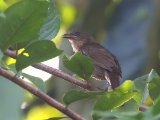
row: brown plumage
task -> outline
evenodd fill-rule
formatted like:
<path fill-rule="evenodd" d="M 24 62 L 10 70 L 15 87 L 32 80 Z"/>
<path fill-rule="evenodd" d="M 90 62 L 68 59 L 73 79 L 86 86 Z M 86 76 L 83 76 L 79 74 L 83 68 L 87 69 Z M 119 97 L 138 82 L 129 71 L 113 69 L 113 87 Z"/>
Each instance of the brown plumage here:
<path fill-rule="evenodd" d="M 92 60 L 94 66 L 94 70 L 92 76 L 93 77 L 96 79 L 101 80 L 107 80 L 111 85 L 113 89 L 114 89 L 119 86 L 119 81 L 121 77 L 121 69 L 119 64 L 116 58 L 110 51 L 106 49 L 102 46 L 99 44 L 95 42 L 94 38 L 84 33 L 76 32 L 74 33 L 66 34 L 65 33 L 63 37 L 68 39 L 70 42 L 74 51 L 77 52 L 79 51 L 80 52 L 85 55 L 90 57 Z"/>

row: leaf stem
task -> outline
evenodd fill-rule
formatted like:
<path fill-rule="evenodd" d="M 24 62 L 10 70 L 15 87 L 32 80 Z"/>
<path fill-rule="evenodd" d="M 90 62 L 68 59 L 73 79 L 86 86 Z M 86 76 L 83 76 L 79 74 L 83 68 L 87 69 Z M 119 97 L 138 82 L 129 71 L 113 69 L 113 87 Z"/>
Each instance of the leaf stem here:
<path fill-rule="evenodd" d="M 42 63 L 39 63 L 32 65 L 34 67 L 41 70 L 51 74 L 58 77 L 63 79 L 75 85 L 88 90 L 91 91 L 95 91 L 100 90 L 100 89 L 96 87 L 96 86 L 92 84 L 87 82 L 88 81 L 83 80 L 79 80 L 68 74 L 63 72 L 64 71 L 59 70 L 43 64 Z M 4 53 L 4 54 L 16 59 L 16 57 L 17 57 L 15 52 L 10 50 L 6 50 Z"/>

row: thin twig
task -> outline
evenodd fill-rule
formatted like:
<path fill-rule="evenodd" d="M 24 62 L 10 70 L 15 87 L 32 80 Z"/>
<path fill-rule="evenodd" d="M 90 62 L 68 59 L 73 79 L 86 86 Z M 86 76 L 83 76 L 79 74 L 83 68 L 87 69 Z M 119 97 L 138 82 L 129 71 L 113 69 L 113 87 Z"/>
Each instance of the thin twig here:
<path fill-rule="evenodd" d="M 142 104 L 139 105 L 139 110 L 143 112 L 144 112 L 149 109 L 148 108 L 146 105 Z"/>
<path fill-rule="evenodd" d="M 38 90 L 38 88 L 34 87 L 30 84 L 21 79 L 10 72 L 0 67 L 0 75 L 1 75 L 11 81 L 15 83 L 21 87 L 25 89 L 31 93 L 38 97 L 44 101 L 49 105 L 54 107 L 59 110 L 65 114 L 69 117 L 75 120 L 83 120 L 85 119 L 81 117 L 81 116 L 67 108 L 62 104 L 49 96 L 45 93 L 41 92 L 43 91 Z"/>
<path fill-rule="evenodd" d="M 93 90 L 91 91 L 95 90 L 99 90 L 99 88 L 98 88 L 94 85 L 90 83 L 86 82 L 88 81 L 83 80 L 79 80 L 68 74 L 63 72 L 62 71 L 51 67 L 43 64 L 42 63 L 38 63 L 33 65 L 32 66 L 36 68 L 44 71 L 58 77 L 63 79 L 71 83 L 80 87 L 88 90 Z M 9 56 L 13 58 L 16 58 L 17 57 L 14 51 L 8 50 L 7 49 L 4 53 L 4 54 Z"/>

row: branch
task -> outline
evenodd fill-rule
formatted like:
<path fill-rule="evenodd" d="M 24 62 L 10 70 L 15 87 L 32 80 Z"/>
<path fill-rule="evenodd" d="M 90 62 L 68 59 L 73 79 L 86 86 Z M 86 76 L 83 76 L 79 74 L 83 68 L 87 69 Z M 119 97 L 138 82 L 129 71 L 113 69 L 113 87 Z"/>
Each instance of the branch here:
<path fill-rule="evenodd" d="M 83 80 L 79 80 L 68 74 L 63 72 L 62 71 L 51 67 L 43 64 L 42 63 L 38 63 L 38 64 L 31 65 L 34 67 L 41 70 L 51 74 L 58 77 L 63 79 L 82 88 L 93 91 L 94 90 L 99 90 L 99 88 L 98 88 L 94 85 L 90 83 L 86 82 L 88 81 Z M 10 50 L 6 50 L 4 53 L 4 54 L 16 59 L 16 57 L 17 57 L 15 52 Z"/>
<path fill-rule="evenodd" d="M 21 87 L 25 89 L 31 93 L 38 97 L 44 101 L 49 105 L 53 107 L 54 107 L 59 110 L 65 114 L 69 117 L 75 120 L 83 120 L 85 119 L 81 117 L 81 116 L 67 108 L 62 104 L 49 96 L 45 93 L 42 93 L 44 92 L 38 90 L 38 88 L 34 87 L 30 84 L 21 79 L 10 72 L 0 67 L 0 75 L 1 75 L 11 81 L 15 83 Z"/>

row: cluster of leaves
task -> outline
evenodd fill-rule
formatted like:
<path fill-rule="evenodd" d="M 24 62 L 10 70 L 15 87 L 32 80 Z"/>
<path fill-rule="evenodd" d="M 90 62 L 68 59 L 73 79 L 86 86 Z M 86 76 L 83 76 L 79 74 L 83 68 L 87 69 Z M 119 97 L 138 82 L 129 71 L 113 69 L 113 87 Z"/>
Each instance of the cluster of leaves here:
<path fill-rule="evenodd" d="M 149 74 L 142 77 L 138 78 L 133 81 L 129 80 L 127 80 L 120 86 L 115 90 L 106 92 L 92 92 L 84 91 L 72 90 L 66 93 L 63 99 L 66 105 L 68 105 L 78 100 L 89 98 L 91 99 L 95 99 L 96 101 L 93 108 L 92 115 L 92 116 L 94 120 L 98 120 L 100 119 L 105 120 L 111 118 L 117 120 L 159 120 L 160 118 L 160 110 L 159 106 L 160 102 L 160 91 L 159 93 L 160 87 L 159 89 L 160 82 L 160 78 L 157 73 L 153 70 L 149 73 Z M 140 109 L 146 109 L 144 110 L 140 111 L 142 110 Z"/>
<path fill-rule="evenodd" d="M 60 19 L 55 7 L 54 1 L 52 0 L 47 1 L 43 0 L 23 0 L 16 3 L 0 14 L 0 55 L 7 49 L 16 49 L 25 48 L 18 56 L 16 60 L 15 67 L 17 72 L 32 64 L 41 62 L 52 58 L 60 55 L 62 51 L 56 48 L 55 44 L 50 40 L 55 37 L 59 29 L 60 23 Z M 148 120 L 152 119 L 156 120 L 160 119 L 160 107 L 159 109 L 160 101 L 160 77 L 153 69 L 149 74 L 139 78 L 135 79 L 134 82 L 130 80 L 127 80 L 120 86 L 115 90 L 106 92 L 107 91 L 96 91 L 74 90 L 68 91 L 65 95 L 63 99 L 64 102 L 67 106 L 72 103 L 79 100 L 84 99 L 95 99 L 95 102 L 92 113 L 93 120 L 104 119 L 108 118 L 126 120 Z M 87 80 L 90 78 L 93 71 L 93 66 L 91 62 L 91 59 L 79 53 L 77 53 L 69 58 L 65 56 L 63 58 L 63 62 L 64 66 L 77 75 L 83 79 Z M 23 76 L 29 79 L 44 91 L 44 84 L 38 85 L 37 81 L 40 79 L 23 73 Z M 140 112 L 139 107 L 140 103 L 146 106 L 150 105 L 148 109 L 144 112 Z M 2 61 L 3 57 L 4 56 L 0 56 Z"/>
<path fill-rule="evenodd" d="M 47 1 L 31 0 L 26 0 L 15 3 L 11 6 L 1 14 L 0 19 L 0 35 L 1 33 L 0 42 L 0 47 L 1 51 L 4 51 L 9 48 L 18 50 L 16 49 L 24 48 L 24 51 L 19 55 L 18 55 L 16 63 L 16 70 L 19 71 L 28 66 L 32 64 L 44 61 L 52 58 L 60 54 L 62 51 L 57 49 L 54 43 L 50 40 L 54 37 L 55 37 L 59 29 L 60 23 L 60 19 L 55 7 L 54 1 L 52 0 L 48 2 Z"/>
<path fill-rule="evenodd" d="M 14 69 L 13 65 L 8 67 L 15 72 L 17 71 L 18 72 L 24 68 L 35 63 L 38 63 L 52 58 L 57 56 L 62 53 L 62 50 L 57 49 L 55 45 L 55 44 L 50 40 L 56 36 L 59 30 L 60 24 L 60 17 L 56 9 L 55 5 L 54 0 L 45 1 L 35 0 L 23 0 L 14 4 L 0 14 L 0 40 L 1 62 L 0 66 L 4 67 L 3 61 L 5 57 L 6 56 L 2 56 L 2 52 L 8 49 L 14 50 L 18 50 L 22 48 L 25 49 L 18 56 L 16 60 L 15 68 Z M 42 80 L 43 79 L 32 76 L 23 73 L 22 75 L 38 86 L 42 91 L 46 91 Z"/>

